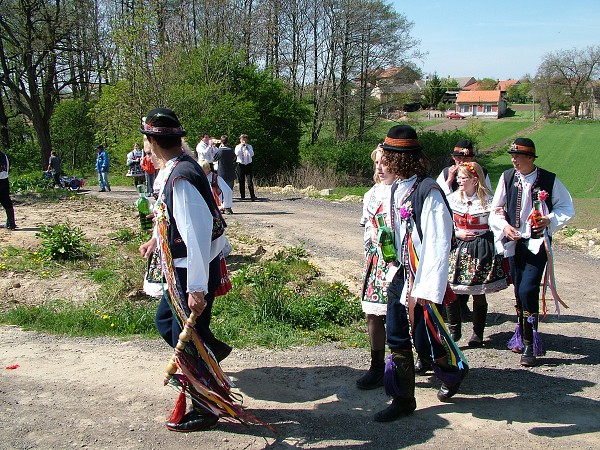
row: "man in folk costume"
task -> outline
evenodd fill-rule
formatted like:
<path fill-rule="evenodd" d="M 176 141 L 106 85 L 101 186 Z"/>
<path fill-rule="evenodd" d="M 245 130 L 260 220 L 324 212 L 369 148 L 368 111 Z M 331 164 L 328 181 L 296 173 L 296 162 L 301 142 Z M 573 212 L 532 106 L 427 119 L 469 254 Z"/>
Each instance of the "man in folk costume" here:
<path fill-rule="evenodd" d="M 446 195 L 448 195 L 457 190 L 458 190 L 457 173 L 458 168 L 464 163 L 475 161 L 475 155 L 472 140 L 464 139 L 457 142 L 451 154 L 454 164 L 443 169 L 436 180 Z M 491 183 L 486 169 L 482 167 L 485 177 L 485 185 L 492 191 Z"/>
<path fill-rule="evenodd" d="M 534 164 L 537 157 L 534 142 L 528 138 L 517 138 L 509 150 L 514 168 L 504 172 L 500 179 L 490 208 L 497 208 L 497 214 L 490 214 L 489 223 L 497 239 L 498 251 L 503 251 L 505 256 L 509 258 L 511 276 L 514 286 L 518 322 L 515 334 L 509 342 L 509 348 L 518 353 L 522 352 L 520 364 L 527 367 L 536 365 L 536 357 L 544 354 L 543 346 L 537 331 L 539 316 L 539 303 L 540 285 L 544 271 L 551 276 L 550 282 L 558 312 L 558 304 L 561 300 L 556 293 L 553 278 L 551 243 L 551 236 L 559 230 L 574 216 L 575 212 L 571 196 L 565 187 L 555 174 L 538 167 Z"/>
<path fill-rule="evenodd" d="M 388 287 L 388 304 L 386 324 L 387 343 L 391 352 L 385 367 L 384 381 L 386 393 L 394 398 L 389 406 L 375 415 L 374 420 L 381 422 L 388 422 L 412 413 L 416 409 L 415 390 L 415 369 L 412 349 L 414 345 L 419 355 L 428 355 L 433 362 L 435 374 L 444 382 L 437 395 L 441 401 L 447 401 L 457 392 L 461 382 L 468 371 L 468 366 L 452 366 L 448 348 L 440 338 L 443 324 L 434 304 L 442 304 L 447 288 L 448 258 L 451 246 L 453 227 L 452 217 L 443 193 L 433 178 L 427 176 L 427 166 L 416 131 L 411 126 L 399 125 L 390 129 L 382 146 L 384 151 L 383 157 L 390 171 L 399 177 L 392 190 L 393 208 L 391 216 L 399 262 L 399 269 L 390 272 L 391 282 Z M 445 329 L 445 342 L 452 341 Z M 432 317 L 437 312 L 437 321 Z"/>
<path fill-rule="evenodd" d="M 158 245 L 163 250 L 165 244 L 173 264 L 166 264 L 163 252 L 163 273 L 169 282 L 169 277 L 165 270 L 171 269 L 175 286 L 170 285 L 160 301 L 155 320 L 159 333 L 171 346 L 176 347 L 181 338 L 182 322 L 174 296 L 182 298 L 184 317 L 193 314 L 197 317 L 194 328 L 204 344 L 210 348 L 216 360 L 220 361 L 230 353 L 231 347 L 215 338 L 209 327 L 214 296 L 222 281 L 221 272 L 223 260 L 221 252 L 225 243 L 224 222 L 215 204 L 207 178 L 195 159 L 182 151 L 182 138 L 186 133 L 174 112 L 164 108 L 151 110 L 142 125 L 141 132 L 146 135 L 152 153 L 164 164 L 163 181 L 157 202 L 157 209 L 164 211 L 168 223 L 160 235 L 158 222 L 153 238 L 139 248 L 145 258 L 150 257 Z M 196 431 L 210 428 L 216 425 L 220 414 L 203 404 L 198 396 L 194 396 L 196 385 L 188 389 L 192 397 L 193 409 L 182 417 L 166 423 L 167 428 L 173 431 Z M 197 367 L 200 349 L 194 348 Z M 189 342 L 188 347 L 197 347 L 197 341 Z"/>

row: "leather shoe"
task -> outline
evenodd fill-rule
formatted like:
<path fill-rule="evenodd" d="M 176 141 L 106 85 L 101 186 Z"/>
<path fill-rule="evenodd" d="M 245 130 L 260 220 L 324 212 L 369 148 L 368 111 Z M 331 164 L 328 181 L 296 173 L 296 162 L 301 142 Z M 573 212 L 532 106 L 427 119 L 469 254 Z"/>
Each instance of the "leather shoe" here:
<path fill-rule="evenodd" d="M 202 413 L 195 410 L 192 410 L 184 415 L 180 423 L 166 422 L 166 426 L 170 431 L 181 432 L 191 432 L 207 430 L 215 427 L 219 419 L 219 417 L 213 414 L 205 412 Z"/>
<path fill-rule="evenodd" d="M 524 348 L 523 352 L 520 359 L 520 364 L 523 366 L 528 367 L 532 367 L 536 365 L 536 358 L 534 354 L 534 352 L 533 345 L 525 345 Z"/>
<path fill-rule="evenodd" d="M 461 382 L 459 382 L 453 385 L 449 386 L 443 383 L 439 390 L 437 394 L 438 400 L 443 401 L 441 402 L 446 402 L 455 395 L 458 391 L 462 381 L 467 375 L 469 371 L 468 365 L 463 371 L 461 378 Z"/>
<path fill-rule="evenodd" d="M 479 336 L 476 334 L 474 332 L 468 342 L 468 347 L 482 347 L 483 345 L 483 339 Z"/>
<path fill-rule="evenodd" d="M 416 401 L 414 397 L 409 399 L 403 398 L 394 398 L 391 404 L 385 409 L 375 414 L 374 419 L 377 422 L 390 422 L 395 420 L 403 416 L 406 416 L 412 413 L 416 408 Z"/>
<path fill-rule="evenodd" d="M 417 357 L 415 364 L 415 374 L 423 376 L 424 374 L 425 376 L 427 372 L 432 370 L 432 366 L 430 362 L 422 360 L 420 357 Z"/>

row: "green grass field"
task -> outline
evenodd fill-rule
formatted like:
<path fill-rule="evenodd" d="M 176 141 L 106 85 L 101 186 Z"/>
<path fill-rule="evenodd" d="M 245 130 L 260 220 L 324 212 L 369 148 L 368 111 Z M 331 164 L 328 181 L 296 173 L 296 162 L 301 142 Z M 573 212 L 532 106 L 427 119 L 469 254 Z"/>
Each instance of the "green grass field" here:
<path fill-rule="evenodd" d="M 600 198 L 600 153 L 597 149 L 600 138 L 600 123 L 547 123 L 527 136 L 535 142 L 537 155 L 536 165 L 556 173 L 574 198 L 582 199 L 587 198 Z M 503 151 L 486 163 L 494 186 L 502 171 L 512 166 L 509 155 Z"/>
<path fill-rule="evenodd" d="M 480 138 L 478 144 L 479 148 L 483 150 L 488 149 L 507 139 L 532 126 L 534 122 L 526 121 L 496 121 L 492 122 L 490 121 L 485 123 L 486 134 Z"/>

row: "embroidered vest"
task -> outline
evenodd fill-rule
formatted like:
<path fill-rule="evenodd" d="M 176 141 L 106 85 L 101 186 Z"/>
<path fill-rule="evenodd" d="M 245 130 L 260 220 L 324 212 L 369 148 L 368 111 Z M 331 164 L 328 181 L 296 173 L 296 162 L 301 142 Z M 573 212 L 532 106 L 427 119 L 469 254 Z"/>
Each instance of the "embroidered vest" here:
<path fill-rule="evenodd" d="M 187 257 L 187 249 L 182 239 L 177 227 L 176 221 L 173 214 L 173 185 L 176 180 L 181 178 L 186 180 L 192 184 L 198 191 L 206 202 L 213 218 L 212 240 L 216 239 L 224 233 L 224 228 L 226 225 L 217 207 L 210 187 L 207 178 L 202 169 L 194 159 L 187 155 L 183 155 L 173 169 L 166 183 L 163 191 L 163 195 L 170 221 L 168 229 L 168 242 L 172 255 L 173 259 Z"/>
<path fill-rule="evenodd" d="M 505 185 L 506 199 L 507 206 L 506 209 L 506 217 L 508 222 L 511 226 L 516 227 L 517 219 L 517 209 L 519 201 L 518 188 L 516 185 L 518 179 L 516 175 L 516 171 L 514 168 L 508 170 L 503 173 L 503 177 Z M 548 211 L 551 212 L 553 208 L 552 201 L 552 191 L 556 175 L 553 173 L 537 167 L 538 173 L 538 177 L 532 186 L 532 190 L 538 188 L 547 192 L 548 196 L 545 201 Z M 522 195 L 530 195 L 527 193 L 522 193 Z"/>

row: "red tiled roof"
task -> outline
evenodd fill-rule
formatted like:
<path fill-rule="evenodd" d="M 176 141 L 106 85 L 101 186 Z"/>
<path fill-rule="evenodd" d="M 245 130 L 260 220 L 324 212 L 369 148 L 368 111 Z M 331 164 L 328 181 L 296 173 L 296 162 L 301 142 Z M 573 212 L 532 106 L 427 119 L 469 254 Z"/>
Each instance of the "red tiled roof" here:
<path fill-rule="evenodd" d="M 463 87 L 462 90 L 469 91 L 476 91 L 480 90 L 480 86 L 479 83 L 475 82 L 475 83 L 470 84 Z"/>
<path fill-rule="evenodd" d="M 485 90 L 481 91 L 460 91 L 457 96 L 456 103 L 498 103 L 501 98 L 501 92 L 498 90 Z"/>
<path fill-rule="evenodd" d="M 498 84 L 497 89 L 501 91 L 507 91 L 507 89 L 511 86 L 516 84 L 520 84 L 519 80 L 510 79 L 508 80 L 499 81 Z"/>

